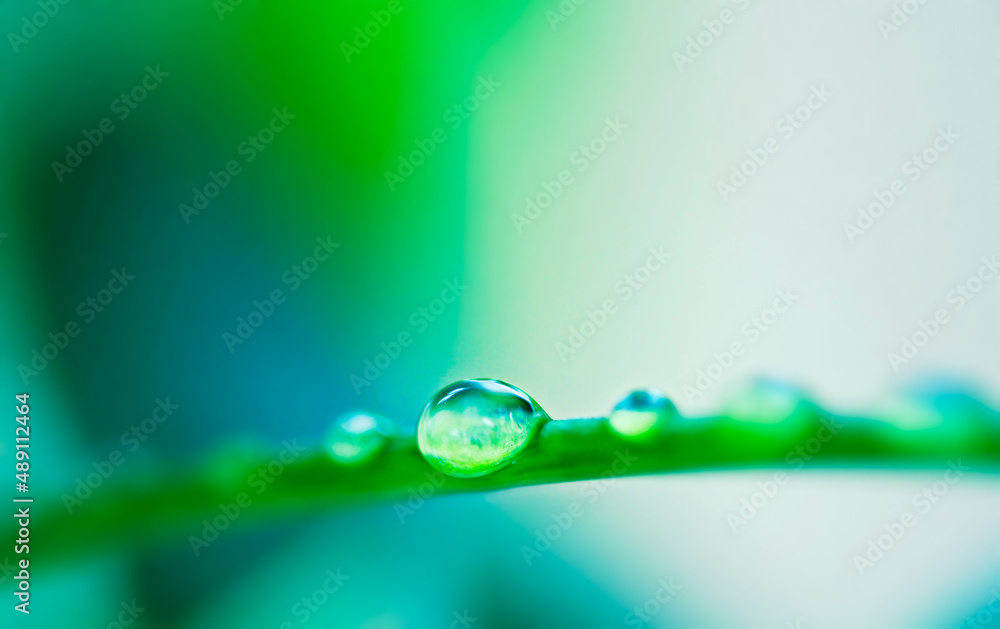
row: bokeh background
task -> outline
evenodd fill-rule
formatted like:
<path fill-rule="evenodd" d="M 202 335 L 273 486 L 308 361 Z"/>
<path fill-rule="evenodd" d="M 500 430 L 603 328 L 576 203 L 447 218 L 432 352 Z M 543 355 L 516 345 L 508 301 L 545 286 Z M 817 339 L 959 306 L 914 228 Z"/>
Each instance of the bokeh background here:
<path fill-rule="evenodd" d="M 912 391 L 949 390 L 1000 406 L 1000 288 L 987 280 L 959 309 L 955 291 L 998 254 L 1000 9 L 993 2 L 607 2 L 409 0 L 318 4 L 299 2 L 6 1 L 0 7 L 8 47 L 1 52 L 0 297 L 4 398 L 31 393 L 34 492 L 57 501 L 164 398 L 180 407 L 128 456 L 119 474 L 160 479 L 232 450 L 277 450 L 286 438 L 317 445 L 333 417 L 355 407 L 380 412 L 411 432 L 430 393 L 456 378 L 497 377 L 526 389 L 554 417 L 599 416 L 635 386 L 658 386 L 688 415 L 717 412 L 756 376 L 793 383 L 833 412 L 875 414 L 912 403 Z M 726 519 L 772 470 L 628 479 L 615 482 L 544 556 L 528 565 L 520 549 L 583 491 L 578 483 L 432 500 L 403 522 L 390 505 L 272 522 L 229 532 L 195 558 L 184 531 L 160 545 L 37 568 L 30 620 L 3 604 L 4 626 L 113 627 L 124 604 L 142 607 L 131 627 L 457 627 L 957 627 L 973 614 L 1000 626 L 1000 514 L 1000 483 L 975 474 L 956 486 L 874 570 L 860 575 L 852 561 L 938 472 L 802 472 L 746 527 L 734 532 Z M 913 358 L 895 367 L 888 357 L 942 308 L 949 320 Z M 350 579 L 315 612 L 295 606 L 338 569 Z M 247 339 L 228 337 L 278 288 L 285 298 Z M 645 622 L 628 615 L 656 595 L 662 578 L 682 587 Z M 39 370 L 32 355 L 74 322 L 80 331 Z M 116 271 L 135 277 L 100 310 L 82 305 L 108 287 Z M 902 191 L 870 225 L 858 215 L 898 180 Z M 206 204 L 197 198 L 232 161 L 238 173 Z M 780 294 L 795 295 L 793 304 L 772 323 L 755 324 Z M 374 361 L 403 332 L 414 340 L 382 369 Z M 101 140 L 67 173 L 67 152 L 89 137 Z M 13 469 L 13 434 L 0 439 L 0 469 Z M 327 259 L 310 268 L 319 240 L 335 244 Z M 747 351 L 730 362 L 718 357 L 736 341 Z M 441 309 L 436 301 L 449 286 L 461 296 Z M 13 573 L 0 569 L 0 588 L 12 587 Z M 696 384 L 716 360 L 720 375 Z"/>

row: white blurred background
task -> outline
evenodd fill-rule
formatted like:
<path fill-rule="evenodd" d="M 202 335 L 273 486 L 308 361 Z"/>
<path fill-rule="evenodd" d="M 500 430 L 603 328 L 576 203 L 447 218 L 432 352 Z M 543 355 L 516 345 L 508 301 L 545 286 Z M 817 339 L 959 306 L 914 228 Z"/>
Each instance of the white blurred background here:
<path fill-rule="evenodd" d="M 955 293 L 1000 249 L 1000 193 L 997 144 L 1000 132 L 1000 8 L 995 2 L 762 2 L 585 2 L 563 21 L 549 22 L 556 2 L 538 2 L 480 68 L 505 84 L 472 125 L 468 290 L 453 377 L 484 373 L 509 380 L 531 392 L 555 418 L 604 414 L 623 393 L 639 385 L 663 388 L 687 415 L 714 413 L 750 377 L 771 376 L 803 386 L 822 406 L 841 413 L 872 413 L 909 385 L 947 380 L 998 407 L 1000 283 L 988 281 L 961 309 Z M 674 577 L 684 590 L 648 624 L 666 627 L 953 627 L 988 604 L 1000 582 L 1000 483 L 992 476 L 964 478 L 924 515 L 913 507 L 912 496 L 941 479 L 941 474 L 861 471 L 799 473 L 745 526 L 734 532 L 726 521 L 774 472 L 700 474 L 618 481 L 550 550 L 630 609 L 663 578 Z M 550 510 L 582 498 L 579 484 L 515 490 L 488 499 L 531 532 L 551 524 Z M 852 560 L 908 509 L 918 521 L 872 569 L 860 571 Z M 894 369 L 887 358 L 942 308 L 948 321 L 910 361 Z M 617 116 L 628 127 L 581 173 L 577 151 Z M 736 340 L 746 349 L 700 396 L 684 389 Z M 861 235 L 848 236 L 844 224 L 858 225 L 859 212 L 897 180 L 903 191 Z M 771 138 L 772 152 L 745 184 L 723 196 L 718 185 Z M 635 292 L 617 291 L 659 245 L 671 253 L 670 261 Z M 781 289 L 790 289 L 799 300 L 758 336 L 747 331 Z M 572 333 L 610 298 L 618 309 L 582 345 L 567 353 Z M 724 17 L 729 22 L 690 63 L 673 57 Z M 828 95 L 791 133 L 777 122 L 797 111 L 821 85 Z M 526 197 L 539 198 L 547 182 L 556 199 L 526 222 Z M 942 128 L 955 136 L 928 154 L 926 170 L 911 161 L 932 146 Z M 569 185 L 553 185 L 565 168 L 572 177 Z"/>

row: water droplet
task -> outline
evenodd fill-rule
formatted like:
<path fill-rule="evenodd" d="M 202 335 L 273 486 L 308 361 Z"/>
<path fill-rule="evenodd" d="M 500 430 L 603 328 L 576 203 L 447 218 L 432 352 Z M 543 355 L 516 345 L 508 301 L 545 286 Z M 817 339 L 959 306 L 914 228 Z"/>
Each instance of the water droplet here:
<path fill-rule="evenodd" d="M 365 463 L 381 451 L 395 431 L 391 421 L 379 415 L 360 411 L 354 411 L 342 415 L 335 420 L 329 430 L 325 440 L 327 453 L 337 462 L 350 465 Z"/>
<path fill-rule="evenodd" d="M 731 398 L 725 408 L 725 414 L 732 419 L 743 422 L 767 424 L 780 422 L 795 417 L 803 416 L 811 411 L 814 407 L 800 388 L 782 381 L 763 378 L 752 381 Z"/>
<path fill-rule="evenodd" d="M 871 414 L 872 419 L 883 422 L 905 431 L 916 431 L 940 427 L 944 421 L 944 416 L 933 404 L 924 399 L 908 396 L 898 395 L 882 401 Z"/>
<path fill-rule="evenodd" d="M 441 389 L 433 396 L 424 409 L 418 424 L 418 444 L 423 455 L 434 467 L 446 474 L 458 477 L 473 477 L 491 473 L 510 463 L 549 418 L 537 403 L 523 391 L 511 385 L 495 379 L 475 379 L 456 382 Z"/>
<path fill-rule="evenodd" d="M 625 437 L 643 437 L 650 436 L 663 429 L 678 414 L 675 406 L 665 395 L 654 389 L 639 389 L 628 394 L 613 409 L 609 417 L 609 422 L 613 430 Z"/>
<path fill-rule="evenodd" d="M 952 447 L 959 448 L 974 444 L 981 439 L 982 429 L 989 425 L 993 412 L 974 396 L 966 391 L 959 390 L 947 382 L 926 382 L 907 387 L 881 400 L 870 415 L 873 420 L 898 429 L 882 436 L 898 441 L 934 442 L 938 447 Z"/>

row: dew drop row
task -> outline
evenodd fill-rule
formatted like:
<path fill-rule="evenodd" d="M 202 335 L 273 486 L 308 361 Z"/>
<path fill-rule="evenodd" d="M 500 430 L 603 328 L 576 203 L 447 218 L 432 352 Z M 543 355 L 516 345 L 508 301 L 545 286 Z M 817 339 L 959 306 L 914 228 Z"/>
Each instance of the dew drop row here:
<path fill-rule="evenodd" d="M 551 418 L 533 398 L 517 387 L 496 379 L 470 379 L 452 383 L 435 393 L 424 408 L 417 426 L 417 444 L 422 455 L 431 466 L 449 476 L 467 478 L 490 474 L 510 464 L 532 441 Z M 324 443 L 327 454 L 337 463 L 347 466 L 359 466 L 371 462 L 397 434 L 394 424 L 386 418 L 369 412 L 355 411 L 338 417 L 328 432 Z M 609 417 L 610 427 L 623 437 L 638 438 L 655 434 L 663 430 L 678 414 L 675 405 L 661 393 L 650 389 L 631 392 L 614 407 Z"/>

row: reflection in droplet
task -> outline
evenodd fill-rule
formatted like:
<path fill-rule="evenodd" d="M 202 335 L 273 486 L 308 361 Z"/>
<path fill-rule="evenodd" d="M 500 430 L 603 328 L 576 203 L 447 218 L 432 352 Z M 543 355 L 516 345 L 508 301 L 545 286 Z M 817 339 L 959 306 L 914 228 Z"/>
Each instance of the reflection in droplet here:
<path fill-rule="evenodd" d="M 523 391 L 502 381 L 491 379 L 474 379 L 456 382 L 441 389 L 429 401 L 420 418 L 417 431 L 419 448 L 424 456 L 434 467 L 447 474 L 458 477 L 473 477 L 490 473 L 509 464 L 526 445 L 548 417 L 535 401 Z"/>
<path fill-rule="evenodd" d="M 677 410 L 674 404 L 663 394 L 653 389 L 639 389 L 630 393 L 615 406 L 609 417 L 609 423 L 616 432 L 627 437 L 640 437 L 649 436 L 665 428 L 671 420 L 677 416 Z"/>

